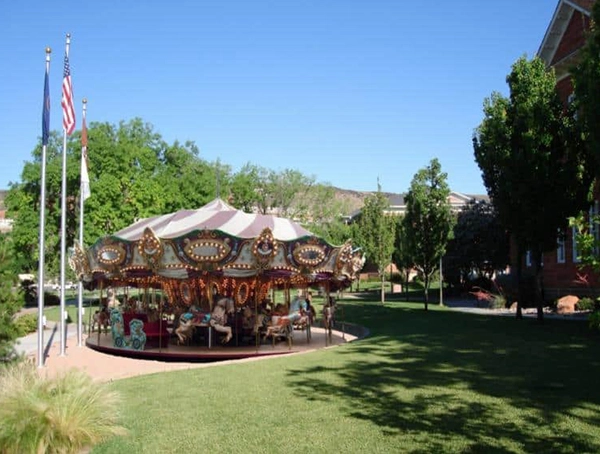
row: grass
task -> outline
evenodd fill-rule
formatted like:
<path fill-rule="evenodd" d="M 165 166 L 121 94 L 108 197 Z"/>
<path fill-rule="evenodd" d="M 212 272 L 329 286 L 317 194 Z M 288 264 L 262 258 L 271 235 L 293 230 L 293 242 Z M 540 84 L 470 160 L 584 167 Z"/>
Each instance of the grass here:
<path fill-rule="evenodd" d="M 499 453 L 542 452 L 570 453 L 600 452 L 600 394 L 596 385 L 600 373 L 599 336 L 589 331 L 585 322 L 548 320 L 542 325 L 534 321 L 459 313 L 432 305 L 426 313 L 418 303 L 363 301 L 343 301 L 345 318 L 370 328 L 371 337 L 334 349 L 261 361 L 228 364 L 215 367 L 144 376 L 118 381 L 111 385 L 123 397 L 123 422 L 131 436 L 114 438 L 94 448 L 93 453 L 253 452 L 257 453 L 378 452 L 486 452 Z"/>

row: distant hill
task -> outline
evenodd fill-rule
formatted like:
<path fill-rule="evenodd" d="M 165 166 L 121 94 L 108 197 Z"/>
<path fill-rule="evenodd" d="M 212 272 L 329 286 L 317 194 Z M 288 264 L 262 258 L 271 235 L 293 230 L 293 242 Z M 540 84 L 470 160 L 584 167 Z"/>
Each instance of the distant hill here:
<path fill-rule="evenodd" d="M 364 205 L 364 199 L 373 192 L 367 192 L 344 189 L 339 188 L 335 187 L 335 198 L 343 202 L 348 212 L 343 214 L 349 215 L 357 210 L 361 209 Z"/>

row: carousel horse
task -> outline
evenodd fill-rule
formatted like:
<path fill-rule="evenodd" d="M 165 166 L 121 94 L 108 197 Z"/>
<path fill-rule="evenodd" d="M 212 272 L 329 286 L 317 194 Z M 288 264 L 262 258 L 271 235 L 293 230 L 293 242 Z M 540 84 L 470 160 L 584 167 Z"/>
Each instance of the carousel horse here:
<path fill-rule="evenodd" d="M 223 343 L 228 343 L 232 337 L 232 329 L 230 326 L 226 326 L 227 320 L 227 314 L 233 313 L 234 309 L 234 301 L 230 298 L 220 298 L 218 301 L 210 315 L 209 325 L 215 329 L 218 332 L 226 333 L 226 335 L 222 342 Z"/>
<path fill-rule="evenodd" d="M 308 317 L 303 307 L 304 302 L 299 297 L 292 300 L 287 314 L 277 316 L 277 313 L 281 314 L 283 307 L 280 303 L 275 311 L 275 313 L 271 320 L 271 324 L 267 329 L 267 337 L 275 332 L 280 332 L 282 327 L 286 327 L 301 326 L 305 325 L 308 320 Z"/>
<path fill-rule="evenodd" d="M 289 312 L 288 315 L 293 326 L 299 329 L 304 329 L 308 322 L 308 315 L 306 311 L 306 303 L 302 298 L 298 297 L 291 301 Z"/>
<path fill-rule="evenodd" d="M 335 301 L 331 297 L 330 300 L 323 308 L 323 324 L 326 331 L 327 337 L 331 340 L 333 326 L 335 322 Z"/>
<path fill-rule="evenodd" d="M 101 310 L 98 310 L 94 313 L 91 324 L 90 329 L 90 333 L 93 333 L 96 327 L 98 328 L 99 332 L 101 332 L 103 326 L 105 334 L 109 333 L 108 332 L 109 320 L 109 315 L 105 308 Z"/>
<path fill-rule="evenodd" d="M 179 324 L 175 331 L 176 336 L 177 334 L 179 344 L 186 344 L 192 338 L 195 328 L 193 324 L 193 314 L 187 312 L 180 315 L 179 320 Z"/>
<path fill-rule="evenodd" d="M 293 325 L 302 318 L 300 300 L 296 299 L 291 303 L 286 315 L 284 305 L 280 304 L 276 306 L 264 336 L 264 339 L 271 336 L 274 338 L 278 336 L 289 337 L 293 334 Z"/>
<path fill-rule="evenodd" d="M 144 350 L 146 342 L 146 335 L 143 330 L 144 322 L 138 319 L 132 319 L 129 324 L 130 328 L 130 343 L 131 347 L 135 350 Z"/>
<path fill-rule="evenodd" d="M 114 346 L 117 347 L 122 348 L 126 346 L 124 331 L 124 323 L 122 314 L 119 309 L 112 309 L 110 312 L 110 318 L 113 341 Z"/>

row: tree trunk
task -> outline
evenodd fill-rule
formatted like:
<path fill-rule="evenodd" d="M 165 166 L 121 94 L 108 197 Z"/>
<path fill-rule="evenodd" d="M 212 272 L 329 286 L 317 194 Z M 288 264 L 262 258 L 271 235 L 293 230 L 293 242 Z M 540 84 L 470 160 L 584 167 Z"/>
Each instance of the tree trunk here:
<path fill-rule="evenodd" d="M 384 273 L 381 273 L 381 303 L 384 304 L 385 302 L 385 277 Z"/>
<path fill-rule="evenodd" d="M 439 267 L 439 305 L 442 306 L 444 305 L 443 300 L 443 275 L 442 262 L 442 258 L 440 258 Z"/>
<path fill-rule="evenodd" d="M 521 249 L 517 248 L 516 280 L 517 292 L 517 303 L 516 318 L 521 319 L 523 318 L 521 302 L 524 297 L 524 292 L 521 285 L 522 277 L 522 256 Z"/>
<path fill-rule="evenodd" d="M 410 270 L 408 270 L 406 271 L 405 288 L 405 299 L 408 301 L 410 301 L 409 284 L 410 274 Z"/>
<path fill-rule="evenodd" d="M 542 253 L 540 252 L 536 252 L 534 257 L 535 287 L 535 300 L 537 311 L 537 320 L 543 323 L 544 319 L 544 315 L 543 308 L 544 304 L 543 283 L 543 276 Z"/>
<path fill-rule="evenodd" d="M 424 297 L 425 311 L 428 311 L 428 307 L 429 293 L 428 294 L 429 286 L 429 279 L 426 277 L 424 280 Z"/>

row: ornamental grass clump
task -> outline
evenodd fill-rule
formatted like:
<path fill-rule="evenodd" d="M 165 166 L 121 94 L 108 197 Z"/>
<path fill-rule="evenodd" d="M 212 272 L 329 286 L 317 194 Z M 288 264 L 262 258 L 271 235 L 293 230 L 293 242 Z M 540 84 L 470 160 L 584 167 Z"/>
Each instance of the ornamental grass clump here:
<path fill-rule="evenodd" d="M 110 437 L 125 434 L 126 430 L 118 425 L 119 413 L 119 395 L 114 391 L 110 390 L 107 384 L 94 382 L 88 375 L 78 369 L 70 369 L 54 377 L 41 376 L 33 363 L 23 361 L 0 368 L 0 448 L 0 452 L 8 454 L 25 453 L 76 453 L 87 447 L 92 446 Z"/>

